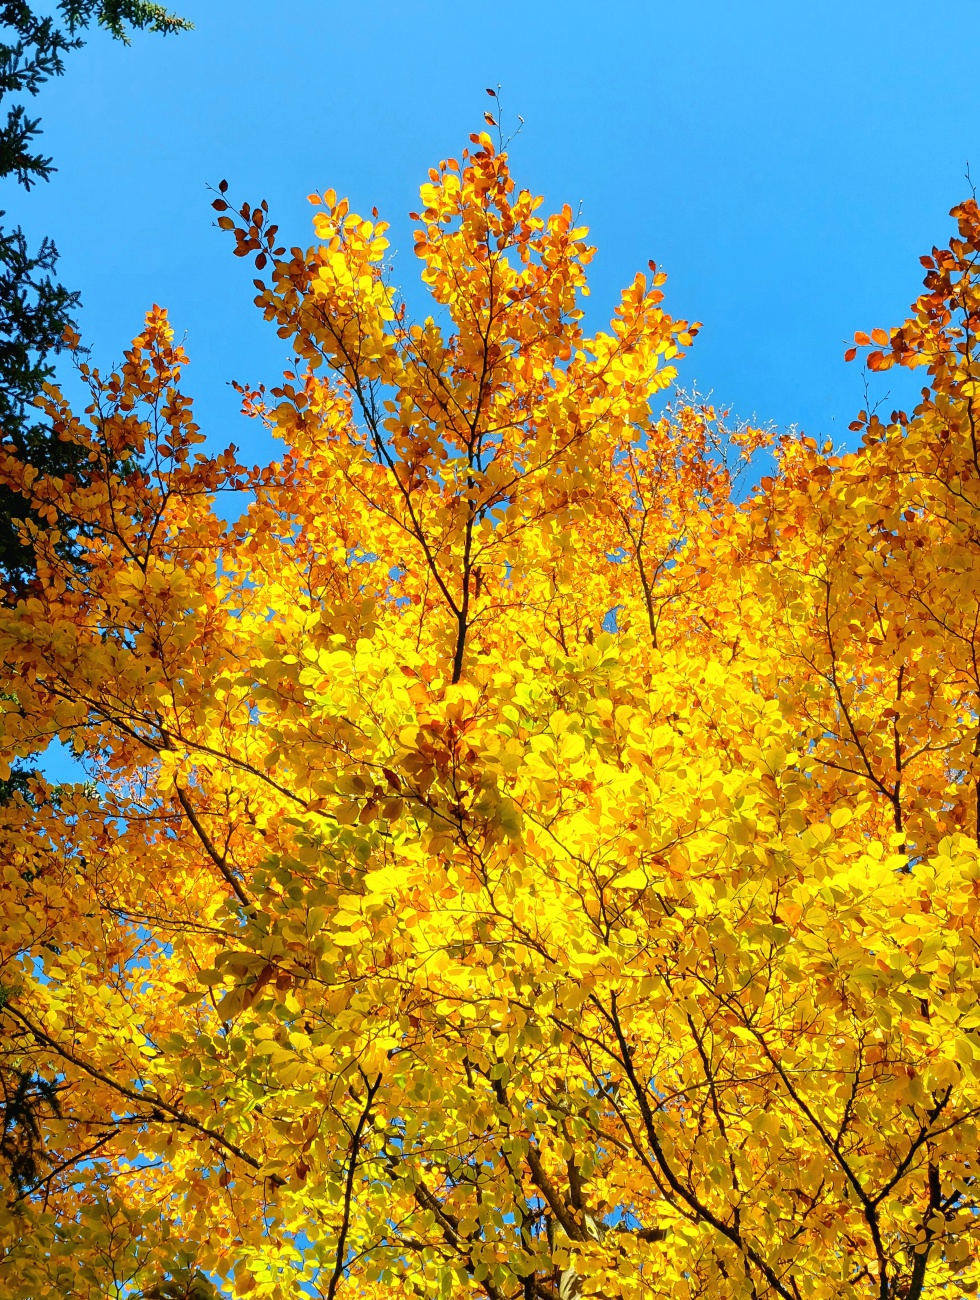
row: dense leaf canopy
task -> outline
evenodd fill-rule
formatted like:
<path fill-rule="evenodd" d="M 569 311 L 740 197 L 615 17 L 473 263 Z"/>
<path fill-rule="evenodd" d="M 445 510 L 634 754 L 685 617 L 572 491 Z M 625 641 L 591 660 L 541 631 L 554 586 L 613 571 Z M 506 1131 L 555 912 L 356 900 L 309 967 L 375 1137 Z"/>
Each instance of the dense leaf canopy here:
<path fill-rule="evenodd" d="M 721 1297 L 904 1300 L 976 1287 L 978 1271 L 980 665 L 977 203 L 957 208 L 958 237 L 927 259 L 926 288 L 903 327 L 861 338 L 872 370 L 902 363 L 928 378 L 915 412 L 857 420 L 857 452 L 725 424 L 713 409 L 667 396 L 696 327 L 667 315 L 655 267 L 626 288 L 608 330 L 584 333 L 588 232 L 512 183 L 507 157 L 484 133 L 422 186 L 415 250 L 433 314 L 413 324 L 391 281 L 384 224 L 318 195 L 313 248 L 283 248 L 264 208 L 216 206 L 240 253 L 257 261 L 258 305 L 296 355 L 279 391 L 243 391 L 245 409 L 282 436 L 282 459 L 260 470 L 203 451 L 167 317 L 154 308 L 118 374 L 86 371 L 92 403 L 80 414 L 49 389 L 47 417 L 88 466 L 83 477 L 47 475 L 11 453 L 1 475 L 32 509 L 37 581 L 0 615 L 5 753 L 12 760 L 59 738 L 86 758 L 92 785 L 32 786 L 2 807 L 1 1052 L 21 1100 L 3 1139 L 7 1181 L 0 1219 L 0 1288 L 6 1296 L 464 1297 Z M 738 488 L 737 471 L 769 445 L 774 468 L 756 489 Z M 237 522 L 223 522 L 222 492 L 249 499 Z M 77 561 L 58 546 L 63 527 L 80 537 Z"/>

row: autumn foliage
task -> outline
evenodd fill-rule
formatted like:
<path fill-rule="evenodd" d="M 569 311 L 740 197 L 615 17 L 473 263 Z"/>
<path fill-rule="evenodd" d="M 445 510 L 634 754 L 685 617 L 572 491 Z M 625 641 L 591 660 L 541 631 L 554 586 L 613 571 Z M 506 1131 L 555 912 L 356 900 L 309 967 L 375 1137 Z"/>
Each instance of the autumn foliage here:
<path fill-rule="evenodd" d="M 914 412 L 858 419 L 852 453 L 738 426 L 670 392 L 696 327 L 667 315 L 655 267 L 628 286 L 607 330 L 587 335 L 581 310 L 591 249 L 568 208 L 547 217 L 485 133 L 423 185 L 415 250 L 432 315 L 413 321 L 391 280 L 384 223 L 355 216 L 332 192 L 316 197 L 314 248 L 282 248 L 265 209 L 215 204 L 239 254 L 256 260 L 258 305 L 296 357 L 279 391 L 242 390 L 246 409 L 282 436 L 282 459 L 260 470 L 206 452 L 181 382 L 185 357 L 157 308 L 116 374 L 86 369 L 92 402 L 79 413 L 52 389 L 45 409 L 60 437 L 86 453 L 88 474 L 52 479 L 7 454 L 2 481 L 24 495 L 39 576 L 29 594 L 0 608 L 3 752 L 26 760 L 56 737 L 86 758 L 91 785 L 32 785 L 3 802 L 0 1077 L 4 1087 L 0 1292 L 14 1297 L 404 1297 L 902 1300 L 975 1289 L 980 1279 L 980 849 L 980 370 L 980 214 L 973 200 L 954 210 L 959 235 L 927 260 L 926 288 L 903 327 L 874 333 L 870 368 L 916 367 L 927 384 Z M 757 489 L 737 485 L 738 472 L 767 445 L 773 466 Z M 221 494 L 235 490 L 250 504 L 228 524 Z"/>

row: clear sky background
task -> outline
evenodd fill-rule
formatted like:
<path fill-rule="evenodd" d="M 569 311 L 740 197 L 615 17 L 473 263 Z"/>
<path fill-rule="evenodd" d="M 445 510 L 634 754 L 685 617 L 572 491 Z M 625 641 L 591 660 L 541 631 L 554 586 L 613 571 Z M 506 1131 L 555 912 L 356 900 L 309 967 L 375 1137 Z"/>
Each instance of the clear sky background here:
<path fill-rule="evenodd" d="M 311 242 L 309 191 L 333 186 L 364 213 L 376 204 L 393 228 L 397 283 L 418 303 L 408 217 L 429 165 L 460 151 L 490 105 L 484 87 L 501 85 L 506 125 L 526 122 L 511 151 L 517 179 L 555 205 L 580 202 L 597 248 L 588 324 L 604 324 L 620 289 L 652 257 L 668 271 L 667 310 L 705 323 L 681 377 L 736 413 L 847 442 L 847 424 L 863 403 L 863 374 L 841 356 L 854 330 L 899 322 L 921 281 L 918 256 L 952 232 L 947 209 L 970 192 L 964 175 L 969 159 L 980 178 L 980 0 L 849 2 L 597 0 L 352 2 L 332 0 L 173 0 L 197 30 L 166 39 L 138 33 L 128 49 L 97 33 L 36 102 L 59 173 L 25 197 L 8 190 L 2 205 L 34 235 L 53 234 L 62 254 L 62 280 L 83 292 L 83 334 L 100 366 L 117 361 L 150 303 L 166 305 L 193 358 L 188 382 L 211 445 L 238 442 L 250 461 L 270 454 L 256 426 L 242 420 L 228 380 L 275 381 L 284 347 L 251 305 L 251 271 L 214 227 L 206 186 L 228 178 L 231 197 L 267 200 L 288 244 Z M 876 382 L 875 397 L 896 382 L 889 375 Z"/>

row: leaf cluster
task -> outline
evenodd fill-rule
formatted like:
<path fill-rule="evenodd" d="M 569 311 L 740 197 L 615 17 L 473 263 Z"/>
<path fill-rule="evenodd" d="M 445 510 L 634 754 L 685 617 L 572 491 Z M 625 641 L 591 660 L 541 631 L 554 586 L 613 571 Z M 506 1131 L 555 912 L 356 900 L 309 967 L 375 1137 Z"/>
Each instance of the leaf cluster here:
<path fill-rule="evenodd" d="M 45 418 L 88 470 L 65 478 L 9 451 L 0 478 L 32 507 L 19 537 L 32 548 L 37 582 L 0 610 L 0 733 L 8 766 L 58 737 L 88 765 L 92 784 L 50 788 L 39 778 L 0 806 L 2 1042 L 23 1078 L 58 1080 L 58 1110 L 35 1106 L 34 1181 L 0 1216 L 0 1279 L 10 1296 L 45 1296 L 106 1293 L 353 1297 L 899 1300 L 975 1290 L 980 1277 L 980 614 L 979 289 L 980 211 L 966 202 L 904 325 L 867 335 L 873 368 L 902 363 L 929 374 L 917 407 L 885 421 L 863 414 L 857 451 L 728 424 L 725 413 L 682 395 L 655 411 L 698 327 L 669 314 L 655 265 L 625 288 L 607 328 L 587 332 L 582 306 L 592 249 L 575 217 L 515 185 L 507 155 L 483 132 L 421 186 L 415 253 L 432 312 L 414 321 L 392 285 L 385 226 L 329 191 L 316 197 L 312 247 L 288 247 L 264 206 L 215 201 L 219 224 L 257 267 L 256 304 L 294 353 L 277 390 L 241 389 L 245 410 L 281 436 L 280 458 L 254 469 L 204 449 L 167 314 L 155 307 L 115 372 L 77 360 L 90 396 L 82 412 L 49 388 Z M 735 478 L 760 447 L 772 450 L 774 470 L 745 496 Z M 223 492 L 246 493 L 247 509 L 230 524 L 217 506 Z"/>

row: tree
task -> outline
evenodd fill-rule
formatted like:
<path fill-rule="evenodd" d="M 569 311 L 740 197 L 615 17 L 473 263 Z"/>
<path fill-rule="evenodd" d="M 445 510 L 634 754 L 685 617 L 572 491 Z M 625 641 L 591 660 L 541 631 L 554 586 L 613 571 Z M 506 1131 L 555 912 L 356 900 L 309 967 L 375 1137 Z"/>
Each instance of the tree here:
<path fill-rule="evenodd" d="M 53 280 L 58 252 L 49 237 L 33 250 L 20 226 L 13 229 L 0 228 L 0 434 L 20 456 L 52 475 L 77 474 L 83 467 L 69 446 L 53 441 L 46 426 L 35 418 L 33 403 L 53 373 L 53 358 L 61 349 L 66 329 L 72 327 L 79 296 Z M 189 28 L 190 24 L 149 0 L 59 0 L 58 11 L 65 28 L 59 28 L 52 16 L 39 14 L 24 0 L 10 0 L 0 6 L 0 25 L 11 35 L 0 43 L 0 101 L 9 96 L 35 96 L 47 79 L 64 74 L 64 56 L 82 45 L 77 33 L 95 23 L 128 43 L 128 28 L 147 28 L 164 34 Z M 26 190 L 51 176 L 52 160 L 32 148 L 39 133 L 39 119 L 29 117 L 22 101 L 8 108 L 5 125 L 0 126 L 0 178 L 14 177 Z M 24 499 L 0 488 L 0 568 L 7 576 L 7 586 L 30 578 L 33 556 L 20 542 L 15 521 L 24 513 Z"/>
<path fill-rule="evenodd" d="M 232 453 L 204 454 L 166 315 L 154 308 L 118 374 L 86 370 L 93 401 L 82 416 L 49 389 L 47 418 L 92 468 L 83 483 L 47 476 L 10 454 L 3 479 L 33 502 L 37 588 L 0 615 L 6 753 L 30 753 L 56 735 L 86 756 L 97 785 L 15 797 L 4 808 L 3 1045 L 19 1075 L 55 1081 L 33 1178 L 2 1221 L 4 1294 L 59 1295 L 70 1262 L 74 1295 L 164 1293 L 156 1278 L 178 1242 L 184 1261 L 165 1286 L 254 1296 L 755 1297 L 909 1300 L 978 1282 L 978 794 L 977 377 L 979 212 L 974 201 L 955 209 L 959 236 L 929 259 L 926 289 L 905 326 L 875 333 L 868 365 L 926 367 L 931 381 L 914 413 L 860 420 L 861 449 L 841 455 L 804 437 L 775 440 L 776 470 L 743 500 L 732 484 L 740 462 L 774 439 L 689 402 L 652 414 L 696 328 L 666 314 L 656 268 L 626 289 L 608 330 L 586 336 L 580 306 L 592 251 L 568 208 L 546 218 L 485 133 L 422 186 L 416 250 L 434 314 L 415 324 L 389 281 L 384 223 L 359 218 L 331 192 L 316 197 L 315 247 L 285 249 L 262 204 L 218 217 L 260 272 L 257 302 L 297 358 L 278 391 L 242 390 L 246 410 L 278 430 L 285 447 L 278 463 L 246 472 Z M 214 513 L 216 494 L 246 488 L 252 505 L 234 525 Z M 78 529 L 82 558 L 65 556 L 48 524 L 64 517 Z"/>
<path fill-rule="evenodd" d="M 21 227 L 10 229 L 0 228 L 0 442 L 44 473 L 62 476 L 84 474 L 85 465 L 76 448 L 57 441 L 32 407 L 46 381 L 53 376 L 53 358 L 62 349 L 79 297 L 54 280 L 58 251 L 48 237 L 33 251 Z M 95 23 L 128 43 L 127 25 L 165 33 L 185 29 L 191 25 L 147 0 L 62 0 L 58 7 L 65 30 L 21 0 L 0 5 L 0 21 L 5 39 L 0 42 L 0 99 L 36 95 L 45 81 L 64 72 L 64 55 L 83 44 L 76 33 Z M 0 1059 L 0 1169 L 18 1192 L 32 1183 L 37 1172 L 36 1151 L 42 1128 L 40 1109 L 49 1106 L 57 1113 L 57 1089 L 51 1081 L 19 1069 L 15 1053 L 12 1069 L 7 1058 Z M 32 148 L 39 133 L 39 119 L 28 117 L 23 101 L 9 108 L 0 132 L 0 178 L 14 177 L 26 190 L 51 176 L 52 160 Z M 0 484 L 0 567 L 10 599 L 27 588 L 33 576 L 33 553 L 19 536 L 17 522 L 29 509 L 24 496 Z M 29 794 L 31 765 L 19 764 L 0 785 L 0 804 L 8 801 L 14 791 Z M 71 538 L 62 536 L 62 550 L 71 546 Z"/>

